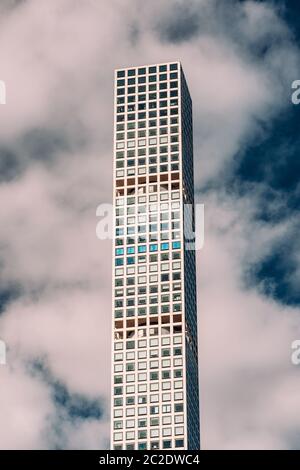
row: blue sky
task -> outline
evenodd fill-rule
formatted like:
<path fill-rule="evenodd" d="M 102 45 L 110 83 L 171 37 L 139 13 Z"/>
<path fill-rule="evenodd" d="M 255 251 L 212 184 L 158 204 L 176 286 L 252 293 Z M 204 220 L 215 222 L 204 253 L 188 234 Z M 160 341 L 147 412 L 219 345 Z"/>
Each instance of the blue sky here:
<path fill-rule="evenodd" d="M 0 5 L 0 77 L 7 85 L 7 104 L 0 107 L 0 274 L 1 288 L 0 337 L 8 346 L 8 364 L 0 369 L 0 416 L 5 425 L 0 432 L 0 448 L 107 448 L 109 431 L 111 301 L 111 243 L 96 239 L 96 206 L 112 200 L 112 166 L 113 72 L 115 68 L 181 59 L 193 100 L 195 176 L 197 201 L 205 204 L 205 245 L 197 254 L 202 438 L 202 448 L 261 448 L 282 449 L 299 447 L 297 440 L 300 428 L 299 371 L 290 361 L 291 343 L 300 336 L 299 288 L 300 272 L 299 239 L 299 126 L 300 108 L 291 103 L 291 83 L 300 78 L 300 28 L 297 2 L 218 0 L 152 0 L 141 3 L 137 0 L 115 0 L 96 2 L 91 0 L 6 1 Z"/>

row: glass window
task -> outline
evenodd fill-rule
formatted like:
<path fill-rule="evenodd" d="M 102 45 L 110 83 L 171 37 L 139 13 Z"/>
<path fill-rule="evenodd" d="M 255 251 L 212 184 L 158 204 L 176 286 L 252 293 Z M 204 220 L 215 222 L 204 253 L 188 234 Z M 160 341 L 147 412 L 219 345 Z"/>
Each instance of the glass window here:
<path fill-rule="evenodd" d="M 151 245 L 150 246 L 150 252 L 153 252 L 158 250 L 158 245 L 157 244 L 153 244 Z"/>
<path fill-rule="evenodd" d="M 182 244 L 178 241 L 176 241 L 172 243 L 172 248 L 175 249 L 180 249 L 181 245 Z"/>
<path fill-rule="evenodd" d="M 176 448 L 180 447 L 184 447 L 184 440 L 180 439 L 176 439 L 175 442 L 175 446 Z"/>
<path fill-rule="evenodd" d="M 171 447 L 171 441 L 169 440 L 164 440 L 163 443 L 163 448 L 166 449 L 170 449 Z"/>

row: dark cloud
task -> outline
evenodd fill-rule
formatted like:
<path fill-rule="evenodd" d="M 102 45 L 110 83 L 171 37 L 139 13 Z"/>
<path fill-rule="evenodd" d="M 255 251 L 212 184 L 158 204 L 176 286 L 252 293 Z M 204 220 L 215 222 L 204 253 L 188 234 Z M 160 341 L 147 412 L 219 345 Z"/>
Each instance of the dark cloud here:
<path fill-rule="evenodd" d="M 190 40 L 196 35 L 197 35 L 200 27 L 200 18 L 199 13 L 193 2 L 190 4 L 177 2 L 174 6 L 169 4 L 170 7 L 165 14 L 162 14 L 162 17 L 157 20 L 156 28 L 161 40 L 175 43 L 179 43 Z"/>
<path fill-rule="evenodd" d="M 8 10 L 13 9 L 27 2 L 29 0 L 1 0 L 0 11 L 1 14 L 1 10 Z"/>
<path fill-rule="evenodd" d="M 13 180 L 19 176 L 22 172 L 23 165 L 21 159 L 16 152 L 8 148 L 0 148 L 0 183 L 5 182 L 9 182 Z"/>
<path fill-rule="evenodd" d="M 132 46 L 134 46 L 138 43 L 140 36 L 140 30 L 139 25 L 135 22 L 133 22 L 129 27 L 129 41 Z"/>
<path fill-rule="evenodd" d="M 246 153 L 237 158 L 238 164 L 233 175 L 233 179 L 242 185 L 249 182 L 254 183 L 262 183 L 276 191 L 280 191 L 291 195 L 297 188 L 299 182 L 300 168 L 299 147 L 300 149 L 299 126 L 299 109 L 291 104 L 289 109 L 278 119 L 273 123 L 272 128 L 268 130 L 263 140 L 251 146 Z"/>
<path fill-rule="evenodd" d="M 21 137 L 19 144 L 19 147 L 21 147 L 24 155 L 29 159 L 44 162 L 50 162 L 57 158 L 60 151 L 62 152 L 68 150 L 68 142 L 66 134 L 57 130 L 39 128 L 31 130 Z"/>
<path fill-rule="evenodd" d="M 5 285 L 2 283 L 0 287 L 0 315 L 4 312 L 5 308 L 13 301 L 18 299 L 21 295 L 22 294 L 22 290 L 20 286 L 16 284 Z"/>
<path fill-rule="evenodd" d="M 82 419 L 100 419 L 103 413 L 100 400 L 92 400 L 82 395 L 70 393 L 67 389 L 62 383 L 57 382 L 53 384 L 53 390 L 54 400 L 57 407 L 63 409 L 69 419 L 73 420 Z"/>
<path fill-rule="evenodd" d="M 64 413 L 66 419 L 74 420 L 81 419 L 99 419 L 103 416 L 103 411 L 100 398 L 91 399 L 81 394 L 71 392 L 61 381 L 56 379 L 47 365 L 46 359 L 39 359 L 34 361 L 30 365 L 31 373 L 36 377 L 42 379 L 50 387 L 53 400 L 58 411 Z"/>
<path fill-rule="evenodd" d="M 10 182 L 21 176 L 24 171 L 34 163 L 41 163 L 44 165 L 50 166 L 58 160 L 62 152 L 67 155 L 71 148 L 71 140 L 66 133 L 59 130 L 51 129 L 36 128 L 30 130 L 10 145 L 0 147 L 0 182 Z M 81 148 L 81 144 L 75 139 L 72 143 L 73 146 Z"/>
<path fill-rule="evenodd" d="M 293 307 L 300 307 L 300 297 L 299 286 L 297 280 L 298 262 L 294 255 L 299 252 L 299 243 L 297 235 L 291 235 L 279 241 L 270 253 L 257 263 L 252 266 L 247 272 L 246 278 L 250 286 L 258 286 L 262 293 L 282 304 Z M 299 227 L 296 233 L 299 234 Z"/>
<path fill-rule="evenodd" d="M 47 442 L 47 447 L 53 449 L 64 449 L 68 447 L 68 426 L 75 426 L 86 420 L 93 420 L 97 421 L 102 419 L 105 413 L 102 401 L 100 397 L 96 398 L 91 398 L 79 393 L 74 393 L 67 388 L 65 384 L 54 376 L 47 364 L 46 357 L 33 360 L 28 366 L 29 373 L 36 379 L 40 380 L 48 386 L 55 410 L 48 418 L 48 423 L 45 423 L 47 430 L 45 428 L 45 439 Z"/>

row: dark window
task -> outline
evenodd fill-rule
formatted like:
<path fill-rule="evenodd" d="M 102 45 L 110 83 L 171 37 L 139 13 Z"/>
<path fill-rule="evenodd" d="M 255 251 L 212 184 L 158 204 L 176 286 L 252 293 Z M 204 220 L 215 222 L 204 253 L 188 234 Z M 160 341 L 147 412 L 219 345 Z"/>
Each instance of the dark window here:
<path fill-rule="evenodd" d="M 167 71 L 167 66 L 165 65 L 160 65 L 159 68 L 159 72 L 163 72 Z"/>
<path fill-rule="evenodd" d="M 163 441 L 163 447 L 164 449 L 168 449 L 171 448 L 171 441 L 167 440 L 169 441 Z"/>
<path fill-rule="evenodd" d="M 161 81 L 166 80 L 167 80 L 167 74 L 161 74 L 160 73 L 159 78 Z"/>
<path fill-rule="evenodd" d="M 184 447 L 184 440 L 180 439 L 176 439 L 175 442 L 175 447 Z"/>

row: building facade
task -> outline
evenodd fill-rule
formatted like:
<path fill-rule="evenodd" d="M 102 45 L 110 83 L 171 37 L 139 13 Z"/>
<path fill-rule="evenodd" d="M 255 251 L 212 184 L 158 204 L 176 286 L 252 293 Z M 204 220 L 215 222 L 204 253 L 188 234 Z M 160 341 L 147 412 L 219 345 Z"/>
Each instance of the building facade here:
<path fill-rule="evenodd" d="M 192 103 L 180 62 L 172 62 L 115 70 L 114 152 L 114 208 L 113 289 L 112 413 L 111 448 L 117 450 L 183 449 L 198 450 L 200 444 L 197 325 L 195 250 L 189 239 L 194 229 L 194 197 Z"/>

